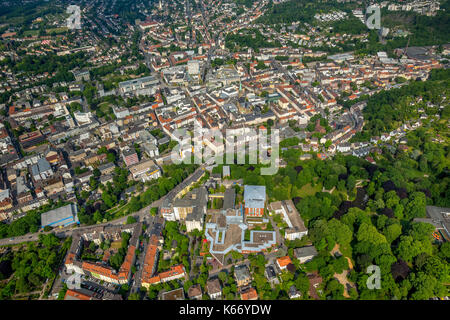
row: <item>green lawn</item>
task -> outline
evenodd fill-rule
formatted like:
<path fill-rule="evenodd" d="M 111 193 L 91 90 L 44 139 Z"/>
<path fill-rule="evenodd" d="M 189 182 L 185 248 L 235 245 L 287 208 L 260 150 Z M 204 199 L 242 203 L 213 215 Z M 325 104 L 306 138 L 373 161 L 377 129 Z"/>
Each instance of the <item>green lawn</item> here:
<path fill-rule="evenodd" d="M 314 195 L 318 192 L 321 192 L 322 188 L 322 183 L 316 184 L 313 188 L 310 183 L 301 188 L 296 195 L 303 198 L 304 197 Z"/>
<path fill-rule="evenodd" d="M 49 34 L 53 32 L 55 32 L 57 34 L 64 33 L 68 31 L 68 28 L 66 27 L 58 27 L 60 28 L 56 28 L 46 29 L 46 33 Z"/>
<path fill-rule="evenodd" d="M 24 31 L 24 36 L 28 37 L 29 36 L 37 36 L 39 35 L 39 31 L 37 30 L 26 30 L 28 31 Z"/>
<path fill-rule="evenodd" d="M 110 106 L 110 103 L 108 102 L 103 102 L 98 105 L 98 106 L 101 111 L 106 114 L 106 112 L 107 114 Z"/>

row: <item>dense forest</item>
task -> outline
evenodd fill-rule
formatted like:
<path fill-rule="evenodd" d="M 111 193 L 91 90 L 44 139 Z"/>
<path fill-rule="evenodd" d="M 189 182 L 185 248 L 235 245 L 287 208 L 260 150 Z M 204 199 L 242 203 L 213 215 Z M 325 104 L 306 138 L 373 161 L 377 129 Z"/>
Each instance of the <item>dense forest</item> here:
<path fill-rule="evenodd" d="M 353 16 L 351 16 L 347 19 L 337 21 L 332 24 L 333 30 L 333 32 L 342 34 L 346 33 L 347 34 L 360 34 L 368 32 L 368 30 L 365 24 L 363 24 L 360 20 Z"/>
<path fill-rule="evenodd" d="M 37 56 L 27 55 L 17 62 L 13 61 L 8 57 L 5 63 L 9 67 L 16 73 L 23 72 L 29 74 L 41 74 L 46 72 L 50 73 L 61 71 L 68 71 L 78 67 L 82 67 L 86 65 L 87 55 L 83 52 L 78 52 L 73 54 L 59 56 L 56 54 L 48 54 L 44 56 Z"/>

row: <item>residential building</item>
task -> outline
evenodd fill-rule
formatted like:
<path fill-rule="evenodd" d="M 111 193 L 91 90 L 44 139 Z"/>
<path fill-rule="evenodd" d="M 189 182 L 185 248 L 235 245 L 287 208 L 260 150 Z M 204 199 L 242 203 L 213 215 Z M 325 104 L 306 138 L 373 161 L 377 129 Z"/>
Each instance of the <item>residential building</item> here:
<path fill-rule="evenodd" d="M 257 292 L 254 288 L 250 288 L 245 290 L 240 293 L 241 300 L 258 300 L 258 296 Z"/>
<path fill-rule="evenodd" d="M 289 264 L 292 264 L 292 262 L 289 256 L 285 256 L 277 259 L 276 262 L 277 265 L 280 270 L 285 270 Z"/>
<path fill-rule="evenodd" d="M 183 198 L 177 199 L 173 202 L 173 209 L 176 220 L 181 220 L 185 222 L 188 233 L 189 232 L 195 229 L 199 230 L 203 230 L 203 222 L 206 212 L 208 197 L 208 193 L 205 187 L 201 187 L 193 190 L 187 193 Z"/>
<path fill-rule="evenodd" d="M 116 166 L 115 165 L 113 162 L 109 162 L 104 164 L 103 164 L 97 167 L 102 175 L 107 175 L 113 173 Z"/>
<path fill-rule="evenodd" d="M 240 287 L 245 286 L 251 283 L 251 275 L 246 265 L 239 265 L 241 266 L 237 266 L 234 270 L 234 275 L 237 286 Z"/>
<path fill-rule="evenodd" d="M 296 248 L 294 250 L 294 254 L 301 264 L 305 263 L 313 259 L 318 253 L 314 246 L 304 246 L 306 247 Z"/>
<path fill-rule="evenodd" d="M 292 285 L 289 289 L 288 294 L 289 298 L 292 299 L 296 299 L 301 297 L 301 293 L 299 292 L 295 286 L 296 285 Z"/>
<path fill-rule="evenodd" d="M 316 270 L 314 273 L 308 274 L 308 278 L 310 283 L 310 285 L 308 293 L 310 297 L 311 297 L 315 300 L 319 300 L 320 299 L 319 294 L 321 294 L 324 292 L 320 289 L 321 283 L 322 285 L 323 280 Z"/>
<path fill-rule="evenodd" d="M 126 151 L 125 150 L 122 154 L 122 157 L 127 167 L 129 167 L 138 163 L 139 161 L 139 159 L 137 153 L 134 149 L 130 149 Z"/>
<path fill-rule="evenodd" d="M 222 288 L 220 283 L 218 279 L 213 279 L 215 280 L 208 280 L 206 285 L 208 296 L 209 294 L 210 299 L 220 299 L 222 295 Z"/>
<path fill-rule="evenodd" d="M 269 265 L 265 268 L 265 272 L 264 273 L 266 278 L 271 285 L 274 285 L 279 283 L 277 276 L 277 274 L 273 265 Z"/>
<path fill-rule="evenodd" d="M 200 285 L 198 284 L 191 286 L 188 291 L 188 298 L 192 300 L 201 300 L 202 298 L 202 290 Z"/>
<path fill-rule="evenodd" d="M 185 269 L 183 265 L 175 265 L 177 266 L 173 266 L 167 271 L 162 272 L 154 276 L 150 279 L 149 280 L 149 284 L 155 284 L 162 283 L 178 279 L 185 278 L 187 274 L 186 275 Z"/>
<path fill-rule="evenodd" d="M 185 300 L 185 297 L 183 288 L 180 288 L 166 292 L 163 292 L 161 295 L 161 300 Z"/>
<path fill-rule="evenodd" d="M 65 262 L 67 273 L 75 272 L 81 275 L 89 275 L 100 280 L 118 285 L 129 284 L 132 276 L 132 268 L 136 259 L 136 253 L 139 243 L 139 237 L 142 231 L 142 223 L 136 223 L 128 225 L 106 226 L 99 226 L 84 232 L 77 231 L 72 234 L 72 243 L 67 254 Z M 103 262 L 80 261 L 80 257 L 82 250 L 84 241 L 92 241 L 98 245 L 105 240 L 114 241 L 120 240 L 122 232 L 131 233 L 131 237 L 128 242 L 128 246 L 124 260 L 118 271 Z"/>

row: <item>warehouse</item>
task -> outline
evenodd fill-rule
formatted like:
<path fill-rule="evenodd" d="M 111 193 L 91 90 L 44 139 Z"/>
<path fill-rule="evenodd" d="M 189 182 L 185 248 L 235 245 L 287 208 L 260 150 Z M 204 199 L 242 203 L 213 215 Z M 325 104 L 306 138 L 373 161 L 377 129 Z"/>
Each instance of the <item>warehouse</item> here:
<path fill-rule="evenodd" d="M 62 226 L 64 227 L 75 223 L 79 224 L 79 221 L 77 215 L 78 210 L 76 204 L 71 203 L 65 206 L 46 212 L 41 215 L 41 228 L 44 228 L 46 226 L 55 227 Z"/>

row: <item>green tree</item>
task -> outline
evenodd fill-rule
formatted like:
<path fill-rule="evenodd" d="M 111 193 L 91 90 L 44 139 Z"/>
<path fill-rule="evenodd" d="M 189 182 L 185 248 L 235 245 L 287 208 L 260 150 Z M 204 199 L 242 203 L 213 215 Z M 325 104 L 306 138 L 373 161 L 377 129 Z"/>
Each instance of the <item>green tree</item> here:
<path fill-rule="evenodd" d="M 132 224 L 137 222 L 136 218 L 133 216 L 128 216 L 126 222 L 126 224 Z"/>
<path fill-rule="evenodd" d="M 391 243 L 399 237 L 402 233 L 402 228 L 400 224 L 392 224 L 387 227 L 383 233 L 385 235 L 386 239 L 389 243 Z"/>

